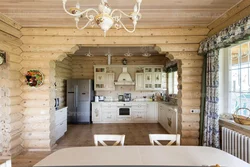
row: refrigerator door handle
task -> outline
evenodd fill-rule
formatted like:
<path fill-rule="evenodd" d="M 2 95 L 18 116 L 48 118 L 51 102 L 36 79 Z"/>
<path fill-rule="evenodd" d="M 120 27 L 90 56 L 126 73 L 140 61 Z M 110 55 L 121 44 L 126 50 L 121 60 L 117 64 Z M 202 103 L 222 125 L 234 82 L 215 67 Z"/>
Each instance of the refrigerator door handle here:
<path fill-rule="evenodd" d="M 78 104 L 78 85 L 76 85 L 75 88 L 75 108 L 77 108 Z"/>

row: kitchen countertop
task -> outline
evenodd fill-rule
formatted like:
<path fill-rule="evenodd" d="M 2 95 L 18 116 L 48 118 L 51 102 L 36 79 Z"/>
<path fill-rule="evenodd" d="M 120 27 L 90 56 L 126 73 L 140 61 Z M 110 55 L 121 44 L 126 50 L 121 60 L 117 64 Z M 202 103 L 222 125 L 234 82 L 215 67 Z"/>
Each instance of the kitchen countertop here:
<path fill-rule="evenodd" d="M 179 107 L 178 106 L 177 104 L 169 103 L 171 102 L 161 101 L 131 101 L 127 102 L 119 101 L 102 101 L 98 102 L 91 102 L 94 103 L 159 103 L 175 107 Z"/>

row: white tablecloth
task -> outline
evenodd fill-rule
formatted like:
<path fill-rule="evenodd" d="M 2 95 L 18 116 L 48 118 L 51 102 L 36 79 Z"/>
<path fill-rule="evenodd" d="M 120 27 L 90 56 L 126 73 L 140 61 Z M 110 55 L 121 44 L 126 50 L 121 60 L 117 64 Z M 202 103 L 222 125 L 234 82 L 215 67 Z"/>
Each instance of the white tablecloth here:
<path fill-rule="evenodd" d="M 109 147 L 77 147 L 62 149 L 53 153 L 44 159 L 39 162 L 35 165 L 36 167 L 41 166 L 68 166 L 101 165 L 167 165 L 192 166 L 213 165 L 218 164 L 222 166 L 231 167 L 250 167 L 249 164 L 227 153 L 218 149 L 208 147 L 190 146 L 123 146 L 119 146 L 115 147 L 111 146 Z"/>

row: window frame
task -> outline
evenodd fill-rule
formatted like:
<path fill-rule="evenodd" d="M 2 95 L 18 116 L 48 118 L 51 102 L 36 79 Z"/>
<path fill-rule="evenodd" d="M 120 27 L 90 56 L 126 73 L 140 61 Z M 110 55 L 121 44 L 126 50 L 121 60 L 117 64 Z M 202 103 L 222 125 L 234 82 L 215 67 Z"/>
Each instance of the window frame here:
<path fill-rule="evenodd" d="M 176 78 L 177 78 L 176 82 L 177 82 L 176 86 L 178 86 L 178 70 L 174 70 L 176 71 L 167 72 L 167 78 L 168 82 L 167 80 L 167 86 L 168 94 L 169 96 L 174 98 L 177 97 L 178 93 L 178 89 L 177 87 L 177 92 L 175 92 L 175 72 L 176 74 Z M 169 74 L 171 74 L 172 81 L 171 85 L 172 85 L 171 89 L 172 93 L 170 95 L 169 90 Z"/>
<path fill-rule="evenodd" d="M 219 74 L 220 77 L 219 82 L 220 82 L 219 86 L 220 102 L 221 102 L 219 106 L 219 114 L 234 114 L 234 110 L 233 112 L 232 109 L 229 104 L 231 103 L 231 96 L 230 89 L 232 85 L 232 80 L 230 74 L 230 70 L 232 65 L 231 62 L 231 57 L 232 57 L 231 53 L 231 49 L 234 47 L 238 46 L 243 45 L 246 43 L 248 43 L 250 47 L 250 40 L 246 40 L 248 41 L 242 41 L 238 43 L 226 48 L 220 49 L 219 58 L 219 63 L 220 67 Z M 242 50 L 240 46 L 240 55 L 242 55 Z M 240 64 L 242 63 L 240 57 Z M 240 93 L 245 93 L 241 91 L 240 91 Z M 242 69 L 240 66 L 240 70 Z M 240 88 L 242 86 L 241 84 Z M 250 54 L 250 50 L 249 53 Z M 249 56 L 250 59 L 250 55 Z"/>

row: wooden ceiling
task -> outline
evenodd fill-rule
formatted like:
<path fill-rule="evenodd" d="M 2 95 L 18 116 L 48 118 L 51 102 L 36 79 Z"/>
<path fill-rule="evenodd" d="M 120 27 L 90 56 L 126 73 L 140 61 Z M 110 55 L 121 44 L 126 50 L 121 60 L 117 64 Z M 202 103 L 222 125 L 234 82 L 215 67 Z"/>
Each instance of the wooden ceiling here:
<path fill-rule="evenodd" d="M 242 0 L 143 0 L 141 13 L 142 17 L 138 24 L 138 28 L 158 28 L 184 26 L 195 26 L 200 27 L 207 26 Z M 0 12 L 8 16 L 18 22 L 24 27 L 75 27 L 75 23 L 73 18 L 65 13 L 62 8 L 62 0 L 0 0 Z M 109 3 L 112 8 L 118 8 L 128 13 L 132 11 L 135 0 L 109 0 Z M 101 0 L 78 0 L 80 2 L 82 9 L 89 8 L 94 8 L 96 9 Z M 76 0 L 68 0 L 68 7 L 74 7 L 77 0 Z M 131 24 L 131 20 L 125 19 L 124 20 L 125 25 Z"/>

